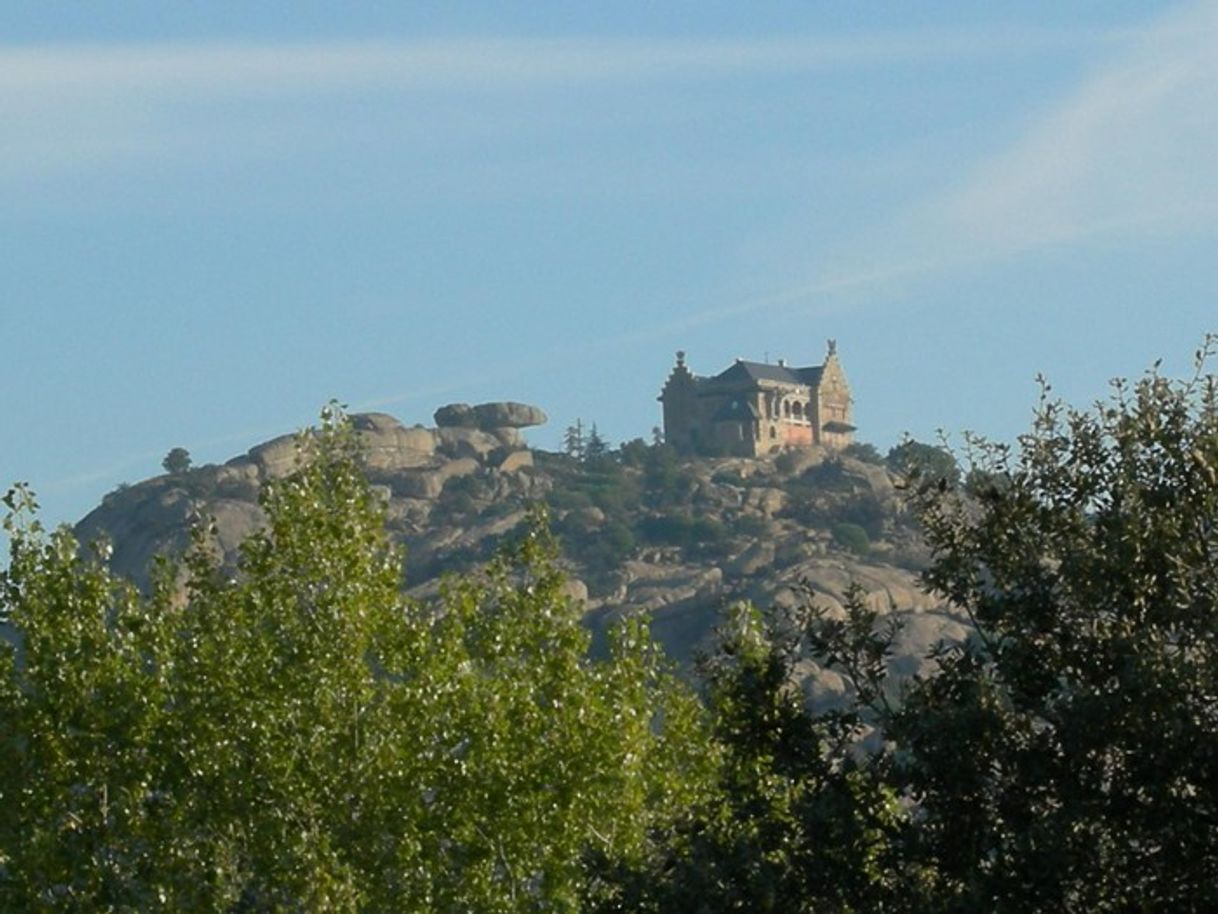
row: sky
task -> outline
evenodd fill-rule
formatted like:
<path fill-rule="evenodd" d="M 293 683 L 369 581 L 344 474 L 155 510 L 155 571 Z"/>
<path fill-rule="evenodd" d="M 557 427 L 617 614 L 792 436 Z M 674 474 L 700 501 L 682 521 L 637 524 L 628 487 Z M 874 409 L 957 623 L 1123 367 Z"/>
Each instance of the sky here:
<path fill-rule="evenodd" d="M 1167 374 L 1185 374 L 1206 331 L 1218 330 L 1218 4 L 1124 2 L 879 4 L 778 2 L 445 4 L 266 2 L 34 4 L 0 0 L 0 339 L 7 389 L 0 429 L 0 487 L 23 480 L 37 491 L 47 523 L 75 522 L 115 486 L 155 475 L 167 450 L 186 446 L 197 463 L 223 461 L 266 439 L 310 424 L 330 399 L 427 425 L 440 404 L 512 399 L 543 406 L 551 422 L 528 433 L 534 446 L 558 449 L 563 429 L 580 418 L 612 442 L 647 436 L 660 419 L 657 395 L 679 348 L 697 374 L 716 374 L 737 357 L 817 365 L 833 337 L 855 394 L 858 436 L 885 451 L 907 434 L 923 440 L 967 430 L 1008 441 L 1027 429 L 1042 373 L 1064 399 L 1082 406 L 1106 395 L 1110 378 L 1139 375 L 1160 358 Z"/>

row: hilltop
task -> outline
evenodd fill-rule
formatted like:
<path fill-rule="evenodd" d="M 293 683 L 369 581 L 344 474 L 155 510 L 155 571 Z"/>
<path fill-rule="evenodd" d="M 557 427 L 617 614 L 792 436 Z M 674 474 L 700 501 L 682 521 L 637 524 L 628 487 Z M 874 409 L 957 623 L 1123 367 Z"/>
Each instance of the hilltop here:
<path fill-rule="evenodd" d="M 523 404 L 493 403 L 472 407 L 456 403 L 436 411 L 436 427 L 406 426 L 386 413 L 363 413 L 350 417 L 364 447 L 366 472 L 384 501 L 388 530 L 406 550 L 405 580 L 412 595 L 433 596 L 444 573 L 466 571 L 491 556 L 498 544 L 526 522 L 531 508 L 544 503 L 560 543 L 572 597 L 585 603 L 587 623 L 597 631 L 626 614 L 649 612 L 655 635 L 676 659 L 688 662 L 734 600 L 749 599 L 762 606 L 791 606 L 810 597 L 837 613 L 849 586 L 862 587 L 873 606 L 900 614 L 904 623 L 893 664 L 904 676 L 918 671 L 935 641 L 964 637 L 965 623 L 921 590 L 916 576 L 928 558 L 918 532 L 902 507 L 899 476 L 866 444 L 837 453 L 813 447 L 769 457 L 683 457 L 668 445 L 631 441 L 615 449 L 591 448 L 580 458 L 528 448 L 520 430 L 546 421 L 541 409 Z M 154 555 L 179 553 L 187 546 L 192 524 L 212 518 L 215 546 L 233 568 L 241 540 L 265 521 L 258 499 L 261 485 L 291 473 L 297 462 L 296 436 L 284 434 L 222 464 L 184 468 L 113 491 L 74 530 L 81 542 L 109 539 L 111 568 L 144 586 Z M 811 700 L 832 703 L 844 688 L 838 676 L 810 665 L 803 672 Z"/>

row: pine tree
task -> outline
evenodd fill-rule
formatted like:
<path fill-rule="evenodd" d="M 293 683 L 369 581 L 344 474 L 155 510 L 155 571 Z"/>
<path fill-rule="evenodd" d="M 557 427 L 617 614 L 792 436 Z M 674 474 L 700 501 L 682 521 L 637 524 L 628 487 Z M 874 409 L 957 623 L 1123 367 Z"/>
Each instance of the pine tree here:
<path fill-rule="evenodd" d="M 577 418 L 576 423 L 565 430 L 563 447 L 566 454 L 574 459 L 583 460 L 585 455 L 585 441 L 582 420 Z"/>
<path fill-rule="evenodd" d="M 594 421 L 589 436 L 585 444 L 583 455 L 585 460 L 589 459 L 602 457 L 606 455 L 609 449 L 607 442 L 600 436 L 595 422 Z"/>

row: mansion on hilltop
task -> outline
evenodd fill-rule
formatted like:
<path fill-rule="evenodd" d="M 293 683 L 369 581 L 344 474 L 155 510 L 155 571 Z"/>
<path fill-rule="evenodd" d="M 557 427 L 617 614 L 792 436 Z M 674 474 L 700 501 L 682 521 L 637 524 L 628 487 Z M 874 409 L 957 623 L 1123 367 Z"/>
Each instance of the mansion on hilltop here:
<path fill-rule="evenodd" d="M 680 451 L 755 456 L 777 453 L 787 449 L 820 446 L 836 451 L 853 441 L 852 404 L 850 389 L 836 353 L 835 341 L 829 340 L 824 364 L 800 368 L 788 367 L 782 359 L 775 364 L 751 362 L 740 359 L 724 371 L 710 377 L 697 377 L 685 366 L 685 352 L 677 352 L 677 361 L 658 399 L 662 402 L 665 440 Z"/>

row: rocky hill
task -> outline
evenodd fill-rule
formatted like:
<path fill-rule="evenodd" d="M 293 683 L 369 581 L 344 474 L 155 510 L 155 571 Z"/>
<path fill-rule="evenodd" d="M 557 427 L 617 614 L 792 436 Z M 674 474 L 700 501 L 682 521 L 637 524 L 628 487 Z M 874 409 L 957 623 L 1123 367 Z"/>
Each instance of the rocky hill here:
<path fill-rule="evenodd" d="M 934 642 L 965 637 L 967 625 L 919 588 L 917 573 L 926 558 L 916 530 L 904 512 L 896 478 L 866 445 L 839 456 L 815 450 L 788 453 L 773 459 L 681 458 L 670 447 L 636 441 L 580 458 L 528 449 L 520 430 L 546 421 L 541 409 L 515 403 L 451 404 L 435 412 L 436 427 L 407 427 L 383 412 L 351 417 L 364 447 L 369 478 L 384 497 L 390 533 L 406 547 L 409 592 L 426 599 L 445 572 L 465 570 L 490 556 L 501 539 L 516 530 L 536 503 L 546 503 L 571 576 L 571 594 L 585 604 L 589 624 L 597 631 L 626 613 L 650 613 L 655 634 L 675 658 L 688 661 L 733 600 L 750 599 L 763 606 L 791 604 L 811 596 L 835 613 L 852 583 L 861 587 L 875 607 L 900 615 L 904 626 L 892 663 L 900 674 L 916 673 Z M 112 568 L 143 585 L 154 555 L 182 551 L 198 518 L 214 517 L 218 548 L 232 564 L 240 541 L 264 522 L 257 498 L 262 483 L 291 473 L 297 459 L 295 436 L 285 434 L 221 465 L 209 465 L 160 476 L 114 491 L 75 528 L 82 542 L 109 538 Z M 809 662 L 803 673 L 810 700 L 830 704 L 842 690 L 841 679 Z"/>

